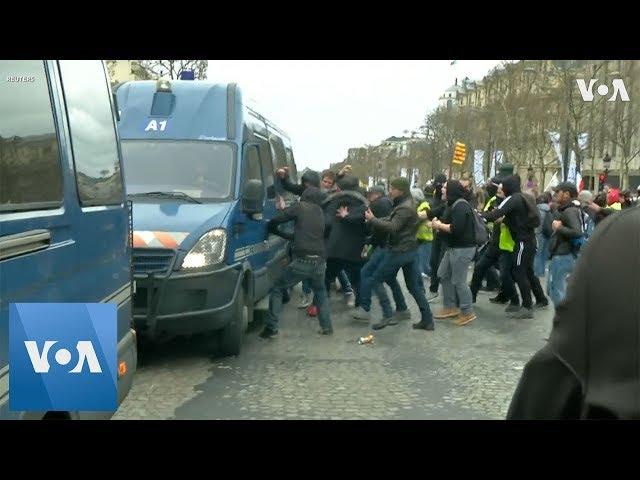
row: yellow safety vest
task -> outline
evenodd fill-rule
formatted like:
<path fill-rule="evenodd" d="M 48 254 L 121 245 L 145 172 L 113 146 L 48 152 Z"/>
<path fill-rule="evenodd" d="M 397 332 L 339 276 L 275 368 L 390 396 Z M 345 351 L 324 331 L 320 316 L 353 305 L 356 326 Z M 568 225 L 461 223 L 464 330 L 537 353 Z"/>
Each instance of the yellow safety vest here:
<path fill-rule="evenodd" d="M 620 202 L 616 202 L 612 204 L 608 207 L 614 210 L 621 210 L 621 204 Z"/>
<path fill-rule="evenodd" d="M 487 202 L 484 207 L 483 211 L 489 211 L 492 206 L 496 202 L 497 198 L 496 196 L 492 196 Z M 490 231 L 493 231 L 493 222 L 487 222 L 487 225 Z"/>
<path fill-rule="evenodd" d="M 500 226 L 499 249 L 509 252 L 513 252 L 515 248 L 515 242 L 513 239 L 509 229 L 504 223 L 501 223 Z"/>
<path fill-rule="evenodd" d="M 433 231 L 431 227 L 427 225 L 428 219 L 420 222 L 418 230 L 416 236 L 417 239 L 425 241 L 433 241 Z M 417 212 L 419 213 L 426 210 L 426 211 L 430 210 L 430 206 L 427 201 L 423 201 L 417 208 Z"/>

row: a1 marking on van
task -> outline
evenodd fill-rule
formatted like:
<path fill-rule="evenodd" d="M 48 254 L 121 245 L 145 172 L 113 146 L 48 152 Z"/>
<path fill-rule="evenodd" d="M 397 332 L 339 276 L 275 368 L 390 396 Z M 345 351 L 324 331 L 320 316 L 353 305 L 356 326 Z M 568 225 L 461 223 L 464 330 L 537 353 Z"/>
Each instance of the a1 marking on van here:
<path fill-rule="evenodd" d="M 145 132 L 152 131 L 165 131 L 167 123 L 167 120 L 160 121 L 152 120 L 151 119 L 145 129 Z"/>

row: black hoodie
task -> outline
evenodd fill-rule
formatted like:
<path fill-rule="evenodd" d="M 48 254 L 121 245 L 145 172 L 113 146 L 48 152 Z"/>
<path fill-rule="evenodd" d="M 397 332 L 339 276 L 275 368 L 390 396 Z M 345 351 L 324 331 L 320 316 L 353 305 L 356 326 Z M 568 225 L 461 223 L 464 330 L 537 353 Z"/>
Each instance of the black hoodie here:
<path fill-rule="evenodd" d="M 585 245 L 569 281 L 566 299 L 557 307 L 551 334 L 547 344 L 527 363 L 509 408 L 508 419 L 562 419 L 597 418 L 640 419 L 640 269 L 640 209 L 628 209 L 603 221 Z M 616 281 L 610 276 L 613 271 Z"/>
<path fill-rule="evenodd" d="M 358 188 L 358 181 L 356 177 L 346 176 L 338 182 L 342 191 L 330 194 L 324 200 L 322 204 L 324 215 L 327 257 L 357 262 L 362 260 L 361 255 L 363 247 L 366 242 L 367 232 L 365 225 L 364 213 L 368 206 L 368 201 L 362 194 L 354 190 L 349 190 Z M 336 217 L 337 210 L 343 206 L 347 206 L 349 213 L 346 218 Z"/>
<path fill-rule="evenodd" d="M 324 256 L 325 252 L 324 243 L 324 219 L 321 204 L 324 195 L 318 188 L 310 187 L 304 190 L 299 202 L 277 213 L 268 224 L 268 231 L 289 240 L 293 240 L 292 252 L 296 256 L 315 255 Z M 277 227 L 292 220 L 295 222 L 293 234 L 281 230 Z"/>
<path fill-rule="evenodd" d="M 475 228 L 472 208 L 466 198 L 466 190 L 458 180 L 450 180 L 447 183 L 446 200 L 447 206 L 442 222 L 450 225 L 451 229 L 449 233 L 441 231 L 439 233 L 447 245 L 451 248 L 467 248 L 475 246 Z M 460 199 L 464 200 L 459 202 L 454 207 L 453 204 Z"/>
<path fill-rule="evenodd" d="M 505 216 L 504 221 L 510 232 L 513 238 L 516 242 L 535 241 L 535 227 L 529 226 L 529 217 L 530 209 L 527 205 L 525 198 L 521 192 L 520 181 L 519 177 L 514 175 L 505 178 L 502 182 L 502 189 L 505 195 L 505 199 L 499 204 L 497 208 L 487 212 L 483 212 L 482 215 L 488 222 L 494 222 L 499 218 Z"/>

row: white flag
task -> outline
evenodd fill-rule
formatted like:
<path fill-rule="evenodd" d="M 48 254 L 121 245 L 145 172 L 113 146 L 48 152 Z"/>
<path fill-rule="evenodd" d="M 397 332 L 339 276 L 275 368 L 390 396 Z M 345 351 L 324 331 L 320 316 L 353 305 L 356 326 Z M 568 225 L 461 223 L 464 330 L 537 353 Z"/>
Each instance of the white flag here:
<path fill-rule="evenodd" d="M 401 168 L 400 176 L 404 178 L 407 178 L 407 169 L 405 168 Z"/>
<path fill-rule="evenodd" d="M 558 160 L 558 165 L 562 166 L 563 165 L 562 158 L 563 158 L 561 150 L 560 141 L 560 133 L 558 132 L 549 132 L 550 139 Z"/>
<path fill-rule="evenodd" d="M 554 187 L 558 185 L 559 181 L 558 178 L 558 174 L 559 173 L 555 172 L 546 188 L 545 187 L 545 191 L 551 191 Z"/>
<path fill-rule="evenodd" d="M 484 150 L 474 150 L 474 178 L 476 186 L 483 185 L 485 183 L 484 174 Z"/>
<path fill-rule="evenodd" d="M 576 163 L 575 152 L 571 150 L 570 158 L 570 162 L 568 171 L 567 176 L 567 181 L 571 182 L 575 184 L 576 182 Z"/>

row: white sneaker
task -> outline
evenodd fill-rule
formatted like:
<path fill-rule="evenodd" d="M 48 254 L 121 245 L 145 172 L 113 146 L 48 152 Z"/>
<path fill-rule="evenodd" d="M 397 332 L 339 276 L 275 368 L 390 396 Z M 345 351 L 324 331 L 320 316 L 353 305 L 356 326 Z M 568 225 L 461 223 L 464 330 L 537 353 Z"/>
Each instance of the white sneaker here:
<path fill-rule="evenodd" d="M 347 293 L 349 294 L 345 294 L 345 296 L 347 300 L 347 306 L 351 308 L 354 308 L 355 306 L 355 294 L 353 293 Z"/>
<path fill-rule="evenodd" d="M 430 303 L 436 299 L 439 295 L 438 292 L 432 293 L 434 292 L 430 292 L 427 296 L 427 299 L 429 303 Z"/>
<path fill-rule="evenodd" d="M 309 307 L 312 303 L 313 299 L 313 295 L 312 293 L 306 294 L 303 293 L 302 297 L 300 301 L 297 306 L 297 308 L 303 309 Z"/>

